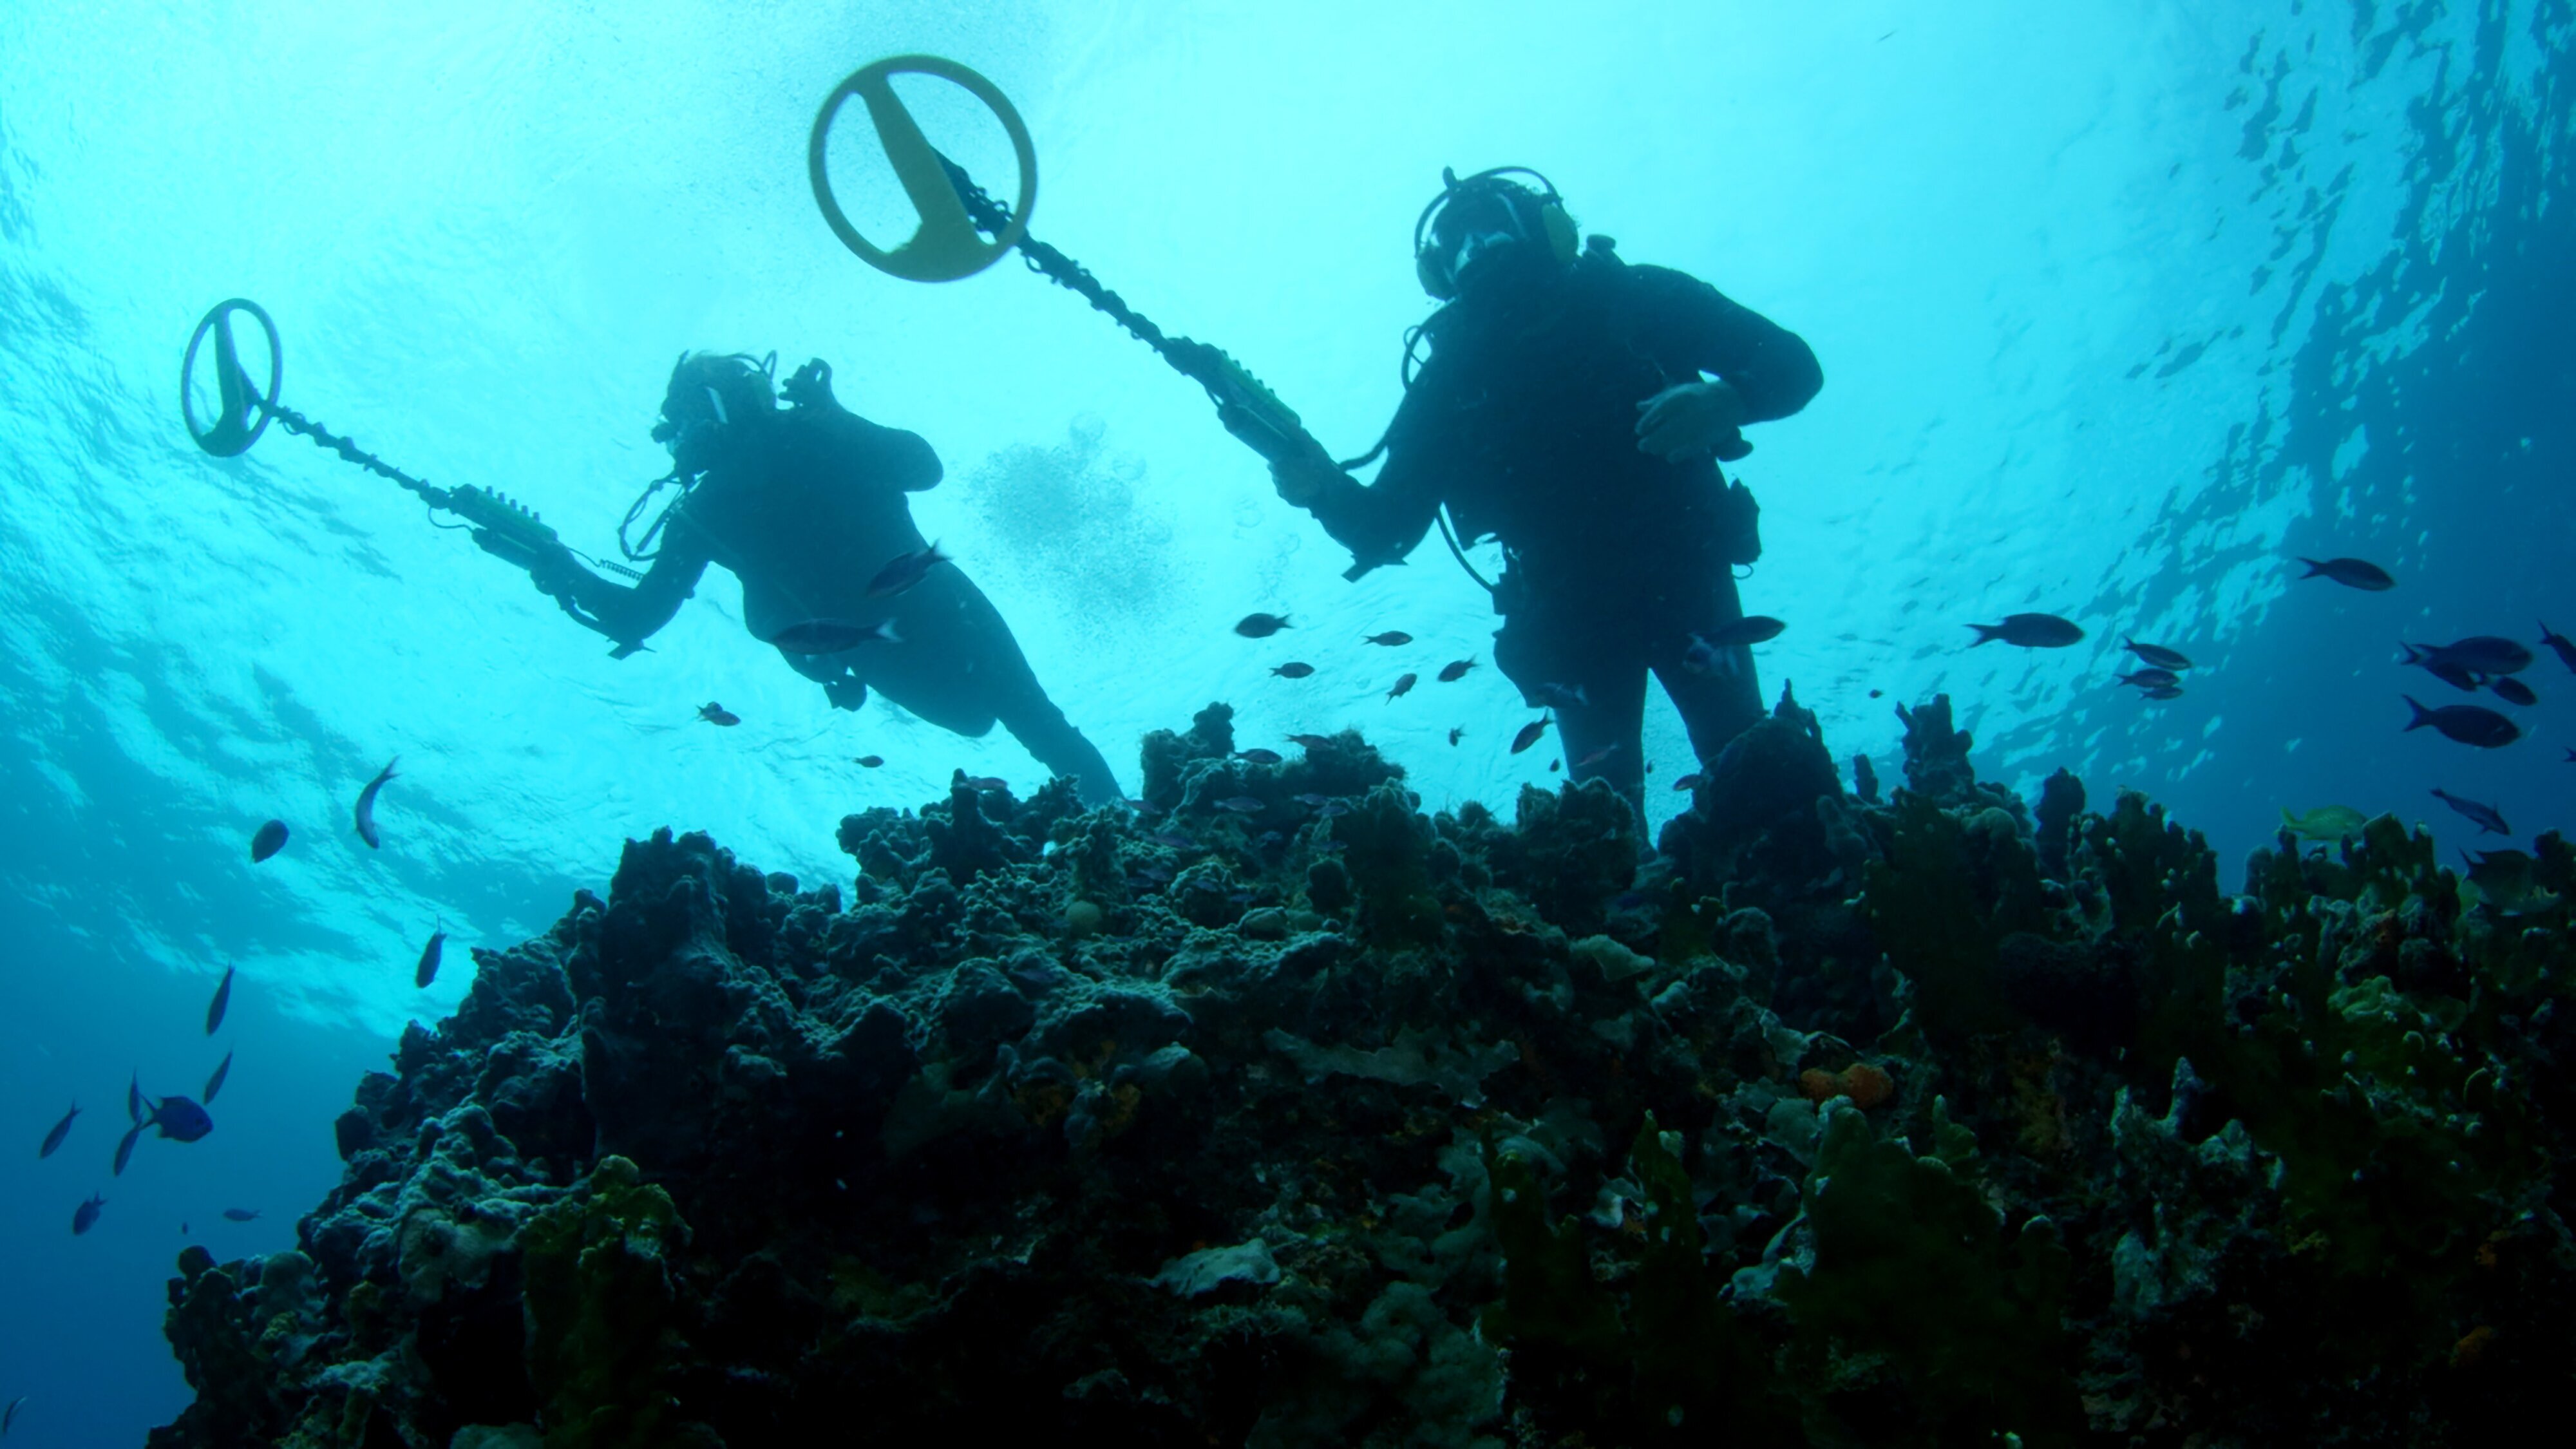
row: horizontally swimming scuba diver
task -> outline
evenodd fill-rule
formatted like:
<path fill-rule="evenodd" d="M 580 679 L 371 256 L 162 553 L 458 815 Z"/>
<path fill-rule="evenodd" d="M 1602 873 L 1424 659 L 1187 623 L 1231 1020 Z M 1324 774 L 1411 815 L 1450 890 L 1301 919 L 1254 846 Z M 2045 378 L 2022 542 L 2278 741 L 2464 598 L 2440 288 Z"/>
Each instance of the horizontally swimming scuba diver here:
<path fill-rule="evenodd" d="M 1044 767 L 1075 780 L 1087 804 L 1113 803 L 1124 797 L 1105 759 L 1047 697 L 999 612 L 965 575 L 928 545 L 911 520 L 906 494 L 936 486 L 944 469 L 929 444 L 916 434 L 875 424 L 843 408 L 831 393 L 829 366 L 815 359 L 773 391 L 774 358 L 684 353 L 673 369 L 652 437 L 670 447 L 680 496 L 631 544 L 626 537 L 653 494 L 640 498 L 619 533 L 631 556 L 651 563 L 632 588 L 601 579 L 559 547 L 531 566 L 536 586 L 630 653 L 672 619 L 711 562 L 732 571 L 743 586 L 745 625 L 844 709 L 859 709 L 871 688 L 934 725 L 974 738 L 1000 722 Z"/>
<path fill-rule="evenodd" d="M 1741 484 L 1727 484 L 1714 463 L 1749 453 L 1740 428 L 1798 412 L 1822 386 L 1819 363 L 1803 340 L 1681 271 L 1622 263 L 1605 236 L 1583 245 L 1553 185 L 1525 168 L 1500 168 L 1445 182 L 1416 224 L 1416 275 L 1440 307 L 1418 330 L 1431 348 L 1405 393 L 1380 447 L 1386 463 L 1367 486 L 1324 459 L 1272 464 L 1279 496 L 1309 512 L 1356 557 L 1349 578 L 1407 557 L 1446 507 L 1461 541 L 1500 540 L 1507 566 L 1490 589 L 1502 617 L 1493 658 L 1534 707 L 1553 707 L 1573 777 L 1605 779 L 1643 815 L 1642 724 L 1646 677 L 1656 676 L 1680 711 L 1697 757 L 1707 762 L 1764 712 L 1747 648 L 1702 644 L 1744 616 L 1732 570 L 1758 558 L 1757 507 Z"/>

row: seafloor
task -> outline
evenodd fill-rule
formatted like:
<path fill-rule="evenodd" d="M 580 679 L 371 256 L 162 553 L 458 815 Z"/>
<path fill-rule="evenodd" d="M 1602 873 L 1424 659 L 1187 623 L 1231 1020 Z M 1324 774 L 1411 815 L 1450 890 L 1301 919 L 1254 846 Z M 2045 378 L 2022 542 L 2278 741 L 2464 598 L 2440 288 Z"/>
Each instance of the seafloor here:
<path fill-rule="evenodd" d="M 183 1253 L 166 1329 L 198 1397 L 154 1446 L 681 1446 L 944 1442 L 969 1431 L 1133 1445 L 2488 1445 L 2562 1416 L 2576 1368 L 2576 1258 L 2568 1232 L 2573 850 L 2553 834 L 2460 878 L 2389 817 L 2330 849 L 2259 851 L 2233 896 L 2210 849 L 2133 794 L 2097 815 L 2062 773 L 2033 806 L 1973 778 L 1945 699 L 1910 715 L 1904 787 L 1884 804 L 1845 793 L 1811 717 L 1788 701 L 1721 761 L 1643 870 L 1631 814 L 1599 787 L 1525 791 L 1510 825 L 1475 807 L 1426 819 L 1396 768 L 1350 732 L 1280 765 L 1238 759 L 1223 706 L 1145 744 L 1146 814 L 1080 810 L 1061 786 L 1024 801 L 962 778 L 942 805 L 845 818 L 851 884 L 766 877 L 699 834 L 631 842 L 604 899 L 583 891 L 549 934 L 491 953 L 455 1017 L 407 1037 L 337 1125 L 345 1180 L 300 1226 L 300 1250 L 225 1264 Z"/>

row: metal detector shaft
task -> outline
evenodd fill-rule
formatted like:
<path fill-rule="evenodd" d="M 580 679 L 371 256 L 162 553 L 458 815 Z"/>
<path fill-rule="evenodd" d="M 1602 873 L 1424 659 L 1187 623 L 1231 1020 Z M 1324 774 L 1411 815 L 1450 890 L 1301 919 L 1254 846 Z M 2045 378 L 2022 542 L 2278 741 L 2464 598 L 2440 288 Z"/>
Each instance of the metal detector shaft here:
<path fill-rule="evenodd" d="M 1321 463 L 1332 467 L 1331 456 L 1303 426 L 1299 415 L 1223 350 L 1191 338 L 1169 336 L 1062 251 L 1021 232 L 1017 245 L 1031 269 L 1075 292 L 1207 391 L 1225 429 L 1271 462 L 1284 465 Z M 981 190 L 963 168 L 942 155 L 939 160 L 976 229 L 998 238 L 1013 231 L 1010 210 Z"/>

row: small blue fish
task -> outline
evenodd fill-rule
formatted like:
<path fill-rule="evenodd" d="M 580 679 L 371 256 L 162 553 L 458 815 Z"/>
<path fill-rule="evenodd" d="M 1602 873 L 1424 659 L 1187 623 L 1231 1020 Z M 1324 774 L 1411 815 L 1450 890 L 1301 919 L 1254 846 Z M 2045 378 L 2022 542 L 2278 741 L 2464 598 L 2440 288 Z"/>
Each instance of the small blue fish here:
<path fill-rule="evenodd" d="M 156 1129 L 162 1138 L 183 1143 L 197 1142 L 212 1131 L 213 1122 L 202 1106 L 184 1097 L 175 1096 L 154 1100 L 140 1093 L 138 1080 L 129 1088 L 129 1112 L 134 1124 L 121 1140 L 114 1159 L 113 1175 L 120 1175 L 130 1159 L 135 1144 L 147 1128 Z M 142 1109 L 147 1102 L 150 1109 L 147 1113 Z"/>
<path fill-rule="evenodd" d="M 425 989 L 432 984 L 439 970 L 446 933 L 442 930 L 434 930 L 423 950 L 416 967 L 415 978 L 416 988 Z"/>
<path fill-rule="evenodd" d="M 2482 832 L 2510 836 L 2512 832 L 2509 825 L 2494 806 L 2454 796 L 2437 787 L 2429 792 L 2461 815 L 2479 826 Z"/>
<path fill-rule="evenodd" d="M 233 1058 L 233 1053 L 229 1052 L 210 1076 L 202 1094 L 203 1103 L 210 1104 L 226 1081 Z"/>
<path fill-rule="evenodd" d="M 2498 697 L 2514 705 L 2527 708 L 2536 706 L 2539 702 L 2535 691 L 2519 680 L 2510 676 L 2501 676 L 2489 680 L 2488 688 Z"/>
<path fill-rule="evenodd" d="M 40 1158 L 49 1157 L 62 1146 L 80 1110 L 75 1103 L 61 1120 L 51 1129 L 43 1140 L 39 1154 Z"/>
<path fill-rule="evenodd" d="M 75 1236 L 83 1235 L 94 1226 L 105 1203 L 103 1195 L 94 1195 L 77 1208 L 73 1219 L 71 1232 Z"/>
<path fill-rule="evenodd" d="M 2395 587 L 2395 579 L 2378 565 L 2354 558 L 2338 558 L 2321 561 L 2302 557 L 2297 560 L 2306 565 L 2308 570 L 2301 578 L 2324 577 L 2352 588 L 2368 591 L 2385 591 Z"/>
<path fill-rule="evenodd" d="M 2479 706 L 2455 705 L 2429 710 L 2410 697 L 2403 696 L 2413 711 L 2413 717 L 2405 727 L 2406 732 L 2429 726 L 2453 741 L 2481 748 L 2499 748 L 2521 738 L 2521 729 L 2505 716 Z"/>
<path fill-rule="evenodd" d="M 1267 807 L 1263 801 L 1247 795 L 1231 797 L 1213 802 L 1216 807 L 1240 814 L 1248 815 L 1262 813 Z"/>
<path fill-rule="evenodd" d="M 2539 642 L 2552 650 L 2570 671 L 2576 671 L 2576 641 L 2572 641 L 2554 631 L 2543 621 L 2540 626 L 2543 632 Z"/>
<path fill-rule="evenodd" d="M 205 1034 L 211 1036 L 219 1029 L 228 1008 L 229 999 L 236 968 L 228 967 L 210 1002 L 205 1019 Z"/>
<path fill-rule="evenodd" d="M 256 1220 L 260 1215 L 260 1211 L 256 1209 L 227 1208 L 222 1210 L 221 1216 L 230 1222 L 245 1223 Z"/>
<path fill-rule="evenodd" d="M 823 655 L 840 653 L 868 643 L 898 644 L 903 642 L 890 621 L 882 620 L 863 624 L 845 619 L 807 619 L 787 625 L 766 641 L 783 652 L 798 655 Z"/>
<path fill-rule="evenodd" d="M 2043 613 L 2017 613 L 2008 615 L 1995 625 L 1972 624 L 1968 626 L 1979 635 L 1971 647 L 1998 641 L 2025 648 L 2051 648 L 2066 647 L 2081 641 L 2086 636 L 2080 627 L 2062 617 Z"/>
<path fill-rule="evenodd" d="M 263 862 L 277 854 L 286 844 L 289 834 L 288 828 L 281 820 L 271 819 L 258 827 L 251 844 L 252 858 L 255 864 Z"/>
<path fill-rule="evenodd" d="M 363 788 L 354 808 L 355 831 L 371 850 L 379 847 L 379 836 L 374 817 L 374 806 L 379 793 L 385 784 L 397 776 L 395 767 L 400 757 L 396 756 Z"/>
<path fill-rule="evenodd" d="M 2155 644 L 2140 644 L 2132 638 L 2124 639 L 2124 649 L 2138 656 L 2141 661 L 2154 668 L 2170 671 L 2180 671 L 2194 667 L 2192 661 L 2177 651 Z"/>
<path fill-rule="evenodd" d="M 1284 757 L 1277 752 L 1265 748 L 1256 747 L 1237 751 L 1237 758 L 1258 765 L 1274 765 L 1282 763 Z"/>
<path fill-rule="evenodd" d="M 905 592 L 920 583 L 933 567 L 953 560 L 941 553 L 935 541 L 926 548 L 917 552 L 906 551 L 884 566 L 871 580 L 867 588 L 867 597 L 884 598 Z"/>

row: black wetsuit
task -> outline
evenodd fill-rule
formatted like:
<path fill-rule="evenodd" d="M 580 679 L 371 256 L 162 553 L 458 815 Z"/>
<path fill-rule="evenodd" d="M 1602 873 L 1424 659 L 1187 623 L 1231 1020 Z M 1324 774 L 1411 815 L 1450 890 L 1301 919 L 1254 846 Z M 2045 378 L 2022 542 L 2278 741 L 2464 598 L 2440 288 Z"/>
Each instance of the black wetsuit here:
<path fill-rule="evenodd" d="M 954 564 L 936 565 L 918 584 L 893 597 L 869 599 L 867 585 L 885 564 L 928 545 L 911 520 L 906 494 L 936 486 L 944 472 L 932 448 L 916 434 L 875 424 L 826 401 L 780 410 L 741 427 L 670 518 L 658 556 L 641 582 L 629 590 L 575 569 L 568 583 L 573 597 L 614 639 L 637 644 L 670 620 L 711 562 L 731 570 L 742 583 L 747 630 L 766 641 L 791 624 L 820 619 L 858 624 L 891 623 L 900 643 L 868 642 L 836 655 L 781 653 L 794 669 L 824 684 L 835 705 L 856 709 L 870 688 L 935 725 L 973 738 L 999 722 L 1051 772 L 1076 778 L 1086 802 L 1107 803 L 1123 796 L 1105 760 L 1047 697 L 999 612 Z"/>
<path fill-rule="evenodd" d="M 1447 306 L 1425 325 L 1432 350 L 1389 428 L 1386 464 L 1370 486 L 1334 474 L 1311 510 L 1359 560 L 1353 574 L 1403 558 L 1420 542 L 1444 503 L 1464 538 L 1498 537 L 1509 560 L 1494 597 L 1503 617 L 1494 660 L 1533 704 L 1555 708 L 1565 757 L 1576 778 L 1603 777 L 1642 810 L 1641 734 L 1646 678 L 1651 671 L 1678 706 L 1698 757 L 1707 761 L 1763 712 L 1748 652 L 1730 649 L 1732 669 L 1695 673 L 1682 664 L 1692 637 L 1743 615 L 1730 566 L 1757 556 L 1751 496 L 1727 485 L 1711 460 L 1669 462 L 1638 449 L 1636 405 L 1667 387 L 1714 374 L 1736 389 L 1756 422 L 1796 413 L 1821 388 L 1821 369 L 1803 340 L 1686 274 L 1653 266 L 1627 266 L 1601 248 L 1570 264 L 1540 267 Z"/>

